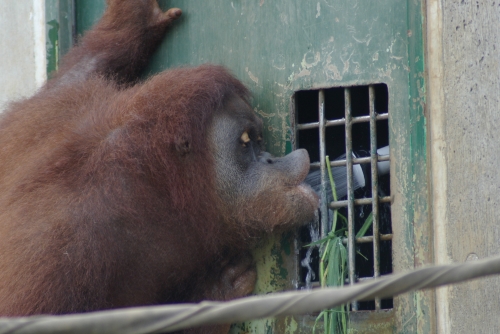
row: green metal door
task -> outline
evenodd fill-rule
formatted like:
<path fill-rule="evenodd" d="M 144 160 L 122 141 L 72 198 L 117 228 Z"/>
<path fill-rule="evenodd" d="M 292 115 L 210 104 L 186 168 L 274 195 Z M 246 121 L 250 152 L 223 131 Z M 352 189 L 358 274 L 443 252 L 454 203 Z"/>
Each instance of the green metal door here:
<path fill-rule="evenodd" d="M 393 270 L 399 272 L 432 262 L 432 246 L 428 210 L 425 116 L 425 95 L 422 26 L 423 20 L 421 0 L 401 1 L 317 0 L 295 1 L 285 0 L 175 1 L 159 1 L 162 8 L 177 7 L 183 9 L 183 16 L 171 29 L 148 69 L 146 75 L 179 66 L 193 66 L 208 62 L 225 65 L 252 90 L 254 110 L 265 122 L 265 136 L 267 149 L 276 156 L 291 152 L 294 146 L 294 96 L 297 91 L 383 83 L 387 85 L 389 112 L 389 139 L 391 150 L 391 181 Z M 396 298 L 392 310 L 351 312 L 351 329 L 352 333 L 429 333 L 434 331 L 433 298 L 432 292 L 417 292 Z M 255 293 L 264 294 L 269 292 L 295 289 L 298 284 L 298 264 L 295 233 L 268 239 L 255 252 L 259 276 Z M 266 319 L 233 326 L 233 333 L 310 333 L 316 315 L 279 319 Z M 104 0 L 87 1 L 74 0 L 76 31 L 80 35 L 95 22 L 104 10 Z M 54 49 L 58 38 L 65 38 L 64 26 L 60 24 L 56 6 L 48 6 L 49 51 Z M 49 54 L 49 63 L 53 64 L 57 51 Z M 47 0 L 48 4 L 71 2 L 62 0 Z"/>

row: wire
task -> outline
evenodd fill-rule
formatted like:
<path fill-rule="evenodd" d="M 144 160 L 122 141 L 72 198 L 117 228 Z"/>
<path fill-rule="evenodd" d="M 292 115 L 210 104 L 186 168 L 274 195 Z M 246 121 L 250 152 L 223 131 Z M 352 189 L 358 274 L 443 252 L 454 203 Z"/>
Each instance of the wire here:
<path fill-rule="evenodd" d="M 243 298 L 227 302 L 202 302 L 198 304 L 184 304 L 142 307 L 57 316 L 37 316 L 17 318 L 0 318 L 0 334 L 63 333 L 153 333 L 170 332 L 187 328 L 211 324 L 240 322 L 254 319 L 285 315 L 305 314 L 341 305 L 353 300 L 362 301 L 388 297 L 418 289 L 433 288 L 442 285 L 461 282 L 470 279 L 500 273 L 500 255 L 486 259 L 460 264 L 426 267 L 406 273 L 386 276 L 364 283 L 342 288 L 331 288 L 288 292 Z"/>

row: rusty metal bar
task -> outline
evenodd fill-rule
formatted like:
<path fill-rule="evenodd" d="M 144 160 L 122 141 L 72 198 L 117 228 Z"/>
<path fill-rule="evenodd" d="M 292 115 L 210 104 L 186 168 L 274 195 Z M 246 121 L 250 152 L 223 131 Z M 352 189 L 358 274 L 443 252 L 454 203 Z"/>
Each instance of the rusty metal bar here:
<path fill-rule="evenodd" d="M 361 277 L 357 279 L 359 280 L 358 281 L 357 283 L 365 282 L 374 280 L 376 278 L 374 277 Z M 381 275 L 378 277 L 390 277 L 390 274 L 385 274 L 387 275 Z"/>
<path fill-rule="evenodd" d="M 311 123 L 307 123 L 299 124 L 297 126 L 297 130 L 301 130 L 314 129 L 320 127 L 319 122 L 309 122 Z M 344 118 L 342 119 L 330 120 L 326 120 L 324 124 L 325 124 L 325 127 L 345 125 L 345 120 Z M 351 124 L 367 122 L 371 121 L 370 120 L 370 116 L 361 116 L 357 117 L 353 117 L 351 121 Z M 381 113 L 377 115 L 377 121 L 383 120 L 387 120 L 388 118 L 388 113 Z"/>
<path fill-rule="evenodd" d="M 370 126 L 370 146 L 371 168 L 372 204 L 372 214 L 373 220 L 372 224 L 373 236 L 373 261 L 374 277 L 380 277 L 380 246 L 379 223 L 378 182 L 377 159 L 378 156 L 377 151 L 377 138 L 375 100 L 374 85 L 369 85 L 369 104 Z M 375 298 L 375 310 L 381 310 L 381 302 L 380 298 Z"/>
<path fill-rule="evenodd" d="M 321 205 L 320 209 L 321 215 L 320 232 L 321 238 L 325 238 L 328 233 L 328 213 L 327 192 L 327 183 L 326 158 L 325 121 L 324 113 L 325 111 L 325 95 L 324 90 L 319 90 L 318 97 L 318 109 L 319 131 L 320 160 L 321 180 Z"/>
<path fill-rule="evenodd" d="M 372 160 L 371 157 L 365 157 L 363 158 L 353 158 L 352 161 L 353 165 L 358 164 L 366 164 L 371 163 Z M 333 167 L 345 166 L 346 164 L 346 160 L 335 160 L 330 162 L 330 166 Z M 378 156 L 378 157 L 377 161 L 380 162 L 385 161 L 389 161 L 390 159 L 389 155 L 385 155 L 383 156 Z M 320 168 L 320 163 L 316 162 L 315 163 L 311 163 L 311 169 L 316 169 Z"/>
<path fill-rule="evenodd" d="M 373 236 L 363 236 L 365 237 L 360 237 L 355 239 L 356 241 L 356 243 L 366 243 L 373 242 L 374 239 Z M 379 240 L 382 241 L 391 241 L 393 238 L 393 234 L 382 234 L 379 236 Z M 343 244 L 347 244 L 348 239 L 347 238 L 343 238 L 342 240 Z"/>
<path fill-rule="evenodd" d="M 347 211 L 348 228 L 348 277 L 351 285 L 355 284 L 355 237 L 354 214 L 354 201 L 353 178 L 353 165 L 352 161 L 353 157 L 352 140 L 352 126 L 351 93 L 349 88 L 345 88 L 344 92 L 345 98 L 345 125 L 346 147 L 347 190 L 348 212 Z M 358 302 L 352 301 L 351 306 L 353 311 L 358 311 Z"/>
<path fill-rule="evenodd" d="M 368 120 L 369 122 L 369 116 L 361 116 L 357 117 L 354 117 L 352 123 L 362 123 L 367 121 Z M 380 113 L 382 114 L 378 114 L 376 119 L 377 121 L 386 120 L 388 119 L 388 113 Z"/>
<path fill-rule="evenodd" d="M 329 205 L 329 208 L 334 209 L 342 208 L 343 207 L 347 207 L 349 201 L 346 200 L 344 201 L 331 202 Z M 356 199 L 354 200 L 354 204 L 355 206 L 364 205 L 368 205 L 372 204 L 372 199 L 370 198 L 364 198 L 360 199 Z M 392 196 L 387 196 L 383 197 L 380 197 L 378 200 L 379 203 L 390 203 L 392 198 L 390 197 Z"/>

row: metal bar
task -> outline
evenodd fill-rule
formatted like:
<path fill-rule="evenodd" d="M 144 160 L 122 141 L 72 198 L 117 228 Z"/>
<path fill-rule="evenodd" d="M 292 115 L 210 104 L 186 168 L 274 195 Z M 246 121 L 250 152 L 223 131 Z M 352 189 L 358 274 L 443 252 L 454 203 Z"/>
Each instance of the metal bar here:
<path fill-rule="evenodd" d="M 356 238 L 356 243 L 366 243 L 373 242 L 374 239 L 373 236 L 363 236 L 365 237 Z M 393 238 L 393 234 L 382 234 L 380 235 L 379 236 L 379 240 L 382 241 L 391 241 Z M 343 238 L 342 240 L 343 244 L 347 244 L 348 239 L 347 238 Z"/>
<path fill-rule="evenodd" d="M 351 124 L 360 123 L 368 122 L 370 121 L 370 117 L 368 116 L 360 116 L 358 117 L 354 117 L 353 116 Z M 382 114 L 381 114 L 377 117 L 377 121 L 381 120 L 385 120 L 388 119 L 388 114 L 386 113 Z"/>
<path fill-rule="evenodd" d="M 310 123 L 306 123 L 298 124 L 297 126 L 297 130 L 304 130 L 317 128 L 320 126 L 318 122 L 312 122 Z M 325 123 L 325 127 L 345 125 L 345 120 L 344 118 L 342 119 L 330 120 L 326 120 Z M 371 121 L 370 120 L 370 116 L 361 116 L 357 117 L 353 117 L 351 121 L 351 124 L 367 122 Z M 388 118 L 388 113 L 381 113 L 377 115 L 377 121 L 382 120 L 387 120 Z"/>
<path fill-rule="evenodd" d="M 318 97 L 318 109 L 319 131 L 320 160 L 321 180 L 321 205 L 320 209 L 321 215 L 321 219 L 320 232 L 321 238 L 325 238 L 328 233 L 328 212 L 327 193 L 326 195 L 327 187 L 327 175 L 326 166 L 325 129 L 325 119 L 324 115 L 325 105 L 325 97 L 324 90 L 319 90 Z"/>
<path fill-rule="evenodd" d="M 375 100 L 375 96 L 374 85 L 369 85 L 369 101 L 370 123 L 370 145 L 371 167 L 372 198 L 372 211 L 373 221 L 372 225 L 373 233 L 373 245 L 374 277 L 380 277 L 380 246 L 379 223 L 379 214 L 378 191 L 378 182 L 377 159 L 378 156 L 377 151 L 377 138 Z M 375 310 L 381 310 L 381 302 L 380 298 L 375 298 Z"/>
<path fill-rule="evenodd" d="M 360 277 L 357 279 L 357 283 L 359 283 L 372 281 L 377 277 L 373 277 L 374 276 L 370 277 Z M 382 275 L 378 277 L 390 277 L 390 273 L 389 275 Z M 347 279 L 345 282 L 345 284 L 347 284 L 349 283 Z"/>
<path fill-rule="evenodd" d="M 358 278 L 358 283 L 371 281 L 375 279 L 377 277 L 362 277 Z M 388 275 L 381 275 L 378 277 L 390 277 L 390 274 L 386 274 Z"/>
<path fill-rule="evenodd" d="M 344 92 L 345 98 L 345 124 L 346 146 L 347 189 L 348 213 L 347 211 L 348 225 L 348 277 L 351 285 L 355 284 L 355 237 L 354 214 L 354 194 L 353 185 L 352 142 L 352 131 L 351 94 L 349 88 L 345 88 Z M 353 311 L 358 311 L 358 302 L 352 301 L 351 306 Z"/>
<path fill-rule="evenodd" d="M 334 209 L 338 209 L 344 207 L 348 207 L 348 205 L 349 201 L 345 200 L 346 201 L 341 201 L 333 202 L 329 203 L 329 208 Z M 356 199 L 354 200 L 354 204 L 355 206 L 364 205 L 368 205 L 372 204 L 372 199 L 370 198 L 364 198 L 360 199 Z M 390 203 L 392 198 L 391 196 L 386 196 L 378 199 L 379 204 L 380 203 Z"/>
<path fill-rule="evenodd" d="M 364 158 L 353 158 L 352 161 L 353 165 L 358 164 L 366 164 L 371 163 L 372 160 L 371 157 L 366 157 Z M 336 160 L 330 162 L 330 166 L 333 167 L 345 166 L 346 164 L 346 160 Z M 377 161 L 380 162 L 385 161 L 389 161 L 391 156 L 387 155 L 383 155 L 385 156 L 378 156 L 378 157 Z M 316 169 L 320 168 L 320 163 L 318 162 L 314 162 L 316 163 L 311 163 L 311 169 Z"/>
<path fill-rule="evenodd" d="M 312 122 L 314 123 L 309 123 L 297 124 L 296 127 L 297 130 L 302 130 L 315 129 L 319 127 L 319 122 Z"/>

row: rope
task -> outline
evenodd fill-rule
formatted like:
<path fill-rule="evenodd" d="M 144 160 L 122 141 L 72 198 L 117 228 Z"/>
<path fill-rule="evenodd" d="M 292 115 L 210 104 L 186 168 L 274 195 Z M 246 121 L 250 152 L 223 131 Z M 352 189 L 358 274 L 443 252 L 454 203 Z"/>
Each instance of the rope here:
<path fill-rule="evenodd" d="M 0 334 L 63 333 L 154 333 L 169 332 L 197 326 L 220 323 L 232 323 L 276 316 L 304 314 L 338 306 L 354 300 L 371 300 L 376 297 L 386 298 L 417 289 L 432 288 L 447 284 L 461 282 L 470 279 L 500 273 L 500 255 L 492 258 L 460 264 L 436 266 L 419 269 L 407 273 L 385 276 L 375 280 L 346 287 L 296 291 L 249 297 L 226 302 L 202 302 L 198 304 L 184 304 L 142 307 L 57 316 L 37 316 L 17 318 L 0 318 Z"/>

